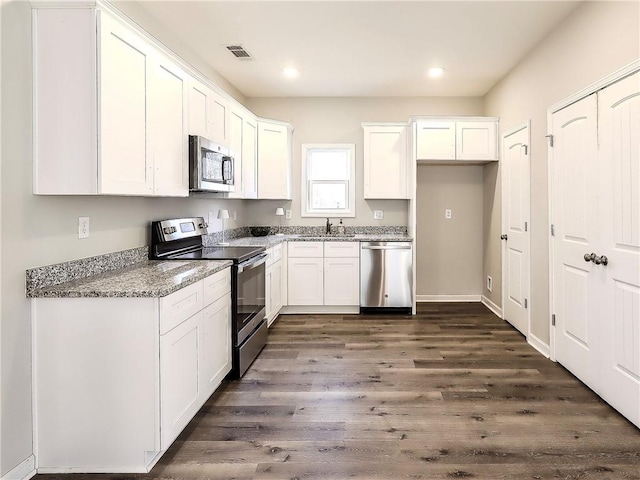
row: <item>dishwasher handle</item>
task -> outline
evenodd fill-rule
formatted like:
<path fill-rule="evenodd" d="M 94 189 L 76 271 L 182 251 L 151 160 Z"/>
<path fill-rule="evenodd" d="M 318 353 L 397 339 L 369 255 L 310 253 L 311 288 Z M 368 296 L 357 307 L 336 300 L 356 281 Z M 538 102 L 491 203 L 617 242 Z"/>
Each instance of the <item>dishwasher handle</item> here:
<path fill-rule="evenodd" d="M 364 246 L 363 244 L 362 249 L 373 250 L 394 250 L 409 249 L 413 248 L 409 245 L 400 245 L 394 246 L 396 245 L 378 246 Z"/>

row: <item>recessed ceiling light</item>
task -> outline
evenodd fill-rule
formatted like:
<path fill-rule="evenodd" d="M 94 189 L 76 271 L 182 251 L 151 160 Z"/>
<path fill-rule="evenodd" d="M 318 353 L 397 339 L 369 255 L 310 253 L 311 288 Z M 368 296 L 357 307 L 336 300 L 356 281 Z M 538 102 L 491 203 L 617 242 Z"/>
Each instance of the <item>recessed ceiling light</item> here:
<path fill-rule="evenodd" d="M 440 67 L 433 67 L 429 69 L 428 73 L 429 77 L 433 78 L 437 78 L 442 76 L 444 72 L 444 69 Z"/>
<path fill-rule="evenodd" d="M 290 78 L 294 78 L 298 76 L 299 72 L 297 68 L 293 67 L 285 67 L 282 72 L 285 77 Z"/>

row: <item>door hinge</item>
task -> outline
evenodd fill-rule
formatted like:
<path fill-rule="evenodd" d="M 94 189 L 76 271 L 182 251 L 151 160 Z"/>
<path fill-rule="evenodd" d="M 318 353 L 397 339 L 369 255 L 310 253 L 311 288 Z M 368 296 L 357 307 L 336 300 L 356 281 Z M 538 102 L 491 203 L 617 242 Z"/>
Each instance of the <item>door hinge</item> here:
<path fill-rule="evenodd" d="M 528 300 L 526 297 L 524 300 L 524 308 L 527 309 L 528 307 Z"/>
<path fill-rule="evenodd" d="M 556 324 L 556 315 L 554 314 L 552 314 L 552 326 L 555 326 Z"/>
<path fill-rule="evenodd" d="M 551 236 L 555 236 L 555 231 L 554 224 L 551 224 L 550 226 Z"/>
<path fill-rule="evenodd" d="M 549 139 L 549 146 L 552 147 L 554 146 L 554 136 L 552 134 L 548 134 L 548 135 L 544 136 Z"/>
<path fill-rule="evenodd" d="M 524 224 L 524 231 L 527 232 L 528 230 L 528 222 L 525 221 Z"/>

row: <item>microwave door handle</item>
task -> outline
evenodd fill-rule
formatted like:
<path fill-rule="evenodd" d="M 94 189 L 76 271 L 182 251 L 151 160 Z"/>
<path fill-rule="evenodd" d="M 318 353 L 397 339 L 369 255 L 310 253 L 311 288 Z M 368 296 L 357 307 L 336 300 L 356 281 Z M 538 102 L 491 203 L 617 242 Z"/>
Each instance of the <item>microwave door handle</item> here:
<path fill-rule="evenodd" d="M 222 179 L 225 184 L 228 181 L 233 179 L 233 161 L 232 157 L 226 156 L 224 156 L 222 161 L 223 163 L 222 173 L 223 177 Z M 224 168 L 226 162 L 229 166 L 228 170 Z M 229 177 L 225 177 L 225 172 L 227 172 Z"/>

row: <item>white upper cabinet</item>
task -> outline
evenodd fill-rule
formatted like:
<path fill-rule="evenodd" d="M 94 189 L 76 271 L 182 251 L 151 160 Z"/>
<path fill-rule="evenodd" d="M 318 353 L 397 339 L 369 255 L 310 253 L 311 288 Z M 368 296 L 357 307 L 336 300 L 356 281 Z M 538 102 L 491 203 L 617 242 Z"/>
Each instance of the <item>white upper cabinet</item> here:
<path fill-rule="evenodd" d="M 189 84 L 189 135 L 195 135 L 202 136 L 221 145 L 229 146 L 230 136 L 230 111 L 229 102 L 223 97 L 194 78 L 191 78 Z"/>
<path fill-rule="evenodd" d="M 230 110 L 230 129 L 229 146 L 231 155 L 234 157 L 234 169 L 235 191 L 228 194 L 228 198 L 257 198 L 257 121 L 255 116 L 250 112 L 239 105 L 232 102 Z"/>
<path fill-rule="evenodd" d="M 483 122 L 456 122 L 456 156 L 457 160 L 497 160 L 497 122 L 489 121 Z"/>
<path fill-rule="evenodd" d="M 420 162 L 443 163 L 456 163 L 460 162 L 471 163 L 482 163 L 498 160 L 497 139 L 497 119 L 488 117 L 470 117 L 466 119 L 461 118 L 441 119 L 419 119 L 414 122 L 414 147 L 415 159 Z"/>
<path fill-rule="evenodd" d="M 408 165 L 406 124 L 363 124 L 364 136 L 364 199 L 404 199 L 409 198 L 408 185 Z"/>
<path fill-rule="evenodd" d="M 152 64 L 150 95 L 147 104 L 149 115 L 148 141 L 152 148 L 151 152 L 154 169 L 154 194 L 166 196 L 183 196 L 188 188 L 188 160 L 187 113 L 187 74 L 166 57 L 158 55 L 158 60 Z"/>
<path fill-rule="evenodd" d="M 456 160 L 456 124 L 452 121 L 429 121 L 427 122 L 419 122 L 416 126 L 416 146 L 418 159 L 433 160 Z"/>
<path fill-rule="evenodd" d="M 34 10 L 33 18 L 34 78 L 34 194 L 79 194 L 188 196 L 186 101 L 186 73 L 135 31 L 101 10 L 81 8 L 48 8 Z"/>
<path fill-rule="evenodd" d="M 243 164 L 242 187 L 244 198 L 256 199 L 258 196 L 258 177 L 257 154 L 258 129 L 256 117 L 247 112 L 248 116 L 244 119 L 243 126 L 243 137 L 242 150 Z"/>
<path fill-rule="evenodd" d="M 258 199 L 291 199 L 291 149 L 292 129 L 289 124 L 263 119 L 259 119 L 258 124 Z"/>

